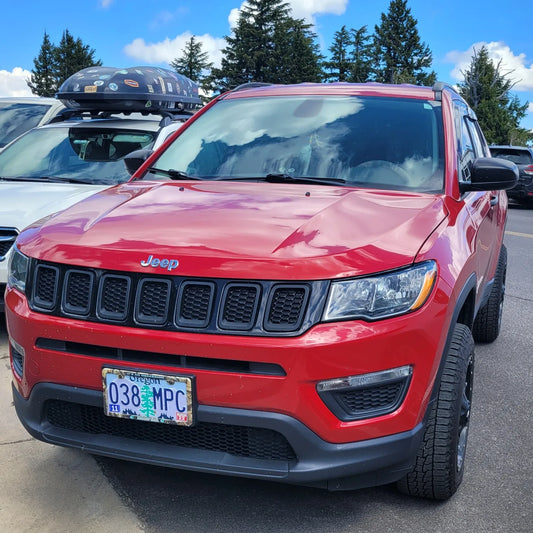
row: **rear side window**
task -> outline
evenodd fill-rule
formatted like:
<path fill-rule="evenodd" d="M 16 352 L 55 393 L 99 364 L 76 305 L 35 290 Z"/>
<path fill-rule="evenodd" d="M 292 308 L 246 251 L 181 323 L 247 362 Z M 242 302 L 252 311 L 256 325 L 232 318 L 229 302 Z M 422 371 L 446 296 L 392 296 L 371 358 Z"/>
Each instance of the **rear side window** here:
<path fill-rule="evenodd" d="M 528 165 L 533 164 L 533 155 L 527 150 L 500 148 L 490 148 L 492 156 L 510 161 L 516 164 L 523 165 Z"/>

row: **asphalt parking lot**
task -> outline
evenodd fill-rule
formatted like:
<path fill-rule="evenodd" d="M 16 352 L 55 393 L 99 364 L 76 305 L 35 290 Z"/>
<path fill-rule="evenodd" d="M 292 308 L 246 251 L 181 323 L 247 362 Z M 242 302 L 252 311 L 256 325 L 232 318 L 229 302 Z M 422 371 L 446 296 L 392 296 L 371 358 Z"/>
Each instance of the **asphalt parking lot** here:
<path fill-rule="evenodd" d="M 90 456 L 81 452 L 55 447 L 33 440 L 18 422 L 11 403 L 10 374 L 5 323 L 0 319 L 0 413 L 2 428 L 0 439 L 0 519 L 3 531 L 15 532 L 52 531 L 106 532 L 139 531 L 154 533 L 173 531 L 246 532 L 386 532 L 531 532 L 533 522 L 533 457 L 532 453 L 533 371 L 533 294 L 533 210 L 514 207 L 510 211 L 505 240 L 510 255 L 502 333 L 494 344 L 476 346 L 476 369 L 473 412 L 464 482 L 456 495 L 445 503 L 436 503 L 402 496 L 389 486 L 350 492 L 330 493 L 314 489 L 166 469 Z"/>

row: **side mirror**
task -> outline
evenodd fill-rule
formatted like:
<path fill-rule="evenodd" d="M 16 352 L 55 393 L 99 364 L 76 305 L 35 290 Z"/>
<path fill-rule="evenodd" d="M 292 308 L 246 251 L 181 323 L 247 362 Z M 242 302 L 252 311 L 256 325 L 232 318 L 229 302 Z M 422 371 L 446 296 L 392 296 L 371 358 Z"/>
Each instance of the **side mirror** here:
<path fill-rule="evenodd" d="M 123 160 L 130 175 L 133 175 L 148 158 L 152 153 L 152 149 L 141 149 L 131 152 L 124 157 Z"/>
<path fill-rule="evenodd" d="M 516 164 L 506 160 L 495 158 L 479 158 L 473 161 L 471 172 L 471 180 L 468 182 L 460 182 L 460 188 L 461 192 L 498 190 L 509 189 L 515 186 L 518 180 L 519 172 Z"/>

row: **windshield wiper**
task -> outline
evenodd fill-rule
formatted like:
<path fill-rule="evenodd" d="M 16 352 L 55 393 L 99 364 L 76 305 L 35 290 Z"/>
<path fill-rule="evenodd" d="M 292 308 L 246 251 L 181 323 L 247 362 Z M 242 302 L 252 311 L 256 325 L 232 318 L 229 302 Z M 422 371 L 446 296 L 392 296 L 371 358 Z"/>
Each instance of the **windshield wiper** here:
<path fill-rule="evenodd" d="M 159 173 L 165 175 L 169 177 L 173 180 L 202 180 L 202 178 L 191 176 L 186 173 L 186 172 L 178 170 L 172 169 L 161 169 L 153 167 L 148 168 L 148 172 L 153 173 Z"/>
<path fill-rule="evenodd" d="M 0 181 L 12 181 L 35 182 L 42 182 L 61 183 L 90 184 L 92 183 L 85 180 L 81 180 L 72 178 L 61 177 L 47 176 L 11 176 L 7 177 L 0 177 Z"/>
<path fill-rule="evenodd" d="M 268 182 L 273 183 L 293 183 L 322 184 L 327 184 L 331 183 L 338 184 L 345 184 L 346 180 L 342 178 L 317 177 L 307 176 L 292 176 L 288 174 L 282 173 L 277 174 L 273 173 L 266 175 L 264 179 Z"/>
<path fill-rule="evenodd" d="M 271 173 L 264 176 L 227 176 L 215 178 L 213 181 L 265 181 L 271 183 L 295 183 L 318 184 L 322 185 L 327 184 L 345 184 L 346 180 L 342 178 L 316 177 L 306 176 L 293 176 L 283 173 Z"/>

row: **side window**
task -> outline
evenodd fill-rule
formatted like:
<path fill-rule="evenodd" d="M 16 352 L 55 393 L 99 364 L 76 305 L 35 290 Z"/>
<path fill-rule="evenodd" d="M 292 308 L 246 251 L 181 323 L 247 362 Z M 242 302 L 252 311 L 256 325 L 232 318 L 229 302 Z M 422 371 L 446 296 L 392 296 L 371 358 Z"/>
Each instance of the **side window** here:
<path fill-rule="evenodd" d="M 466 124 L 468 129 L 470 133 L 470 136 L 473 142 L 476 157 L 485 157 L 484 143 L 482 139 L 480 130 L 477 122 L 471 119 L 465 117 Z"/>
<path fill-rule="evenodd" d="M 459 181 L 470 181 L 472 163 L 476 156 L 474 145 L 467 123 L 468 119 L 468 110 L 465 104 L 458 101 L 454 101 L 454 118 L 456 133 L 458 153 L 458 167 L 460 172 Z"/>

